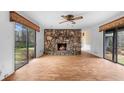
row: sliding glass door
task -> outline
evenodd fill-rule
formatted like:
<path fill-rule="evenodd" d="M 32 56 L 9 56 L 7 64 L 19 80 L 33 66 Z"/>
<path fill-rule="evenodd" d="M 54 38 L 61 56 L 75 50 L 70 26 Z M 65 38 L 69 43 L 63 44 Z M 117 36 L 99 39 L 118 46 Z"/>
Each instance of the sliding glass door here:
<path fill-rule="evenodd" d="M 113 32 L 107 32 L 109 33 L 105 33 L 104 41 L 105 39 L 104 46 L 104 51 L 105 49 L 104 54 L 105 52 L 104 56 L 105 58 L 109 60 L 113 60 Z"/>
<path fill-rule="evenodd" d="M 29 53 L 28 51 L 29 54 L 28 55 L 30 61 L 32 59 L 35 58 L 36 54 L 35 53 L 35 35 L 36 37 L 35 33 L 37 33 L 32 29 L 29 28 L 28 31 L 28 49 Z"/>
<path fill-rule="evenodd" d="M 27 57 L 28 53 L 27 50 L 28 52 L 27 45 L 27 32 L 28 32 L 26 28 L 23 26 L 19 24 L 16 24 L 15 39 L 15 61 L 16 59 L 15 64 L 15 69 L 17 69 L 21 67 L 27 63 L 28 62 L 28 58 Z"/>
<path fill-rule="evenodd" d="M 16 23 L 15 38 L 15 69 L 17 69 L 23 66 L 28 63 L 31 59 L 35 58 L 35 37 L 36 39 L 35 35 L 36 37 L 35 33 L 37 33 L 33 30 L 27 27 L 20 24 Z"/>
<path fill-rule="evenodd" d="M 121 64 L 124 64 L 124 29 L 120 29 L 119 31 L 118 29 L 117 36 L 117 44 L 118 42 L 117 47 L 117 56 L 118 54 L 117 58 L 117 62 Z"/>
<path fill-rule="evenodd" d="M 104 36 L 104 58 L 120 64 L 123 64 L 124 66 L 124 28 L 118 28 L 114 29 L 110 31 L 105 31 Z"/>

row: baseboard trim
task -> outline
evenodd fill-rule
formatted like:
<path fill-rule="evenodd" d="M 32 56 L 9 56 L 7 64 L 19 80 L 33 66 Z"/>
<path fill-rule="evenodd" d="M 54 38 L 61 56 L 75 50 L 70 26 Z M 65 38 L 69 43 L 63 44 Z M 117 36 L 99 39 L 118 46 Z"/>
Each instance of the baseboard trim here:
<path fill-rule="evenodd" d="M 8 76 L 1 80 L 2 81 L 8 81 L 6 79 L 11 76 L 16 72 L 14 70 L 14 72 L 8 75 Z"/>

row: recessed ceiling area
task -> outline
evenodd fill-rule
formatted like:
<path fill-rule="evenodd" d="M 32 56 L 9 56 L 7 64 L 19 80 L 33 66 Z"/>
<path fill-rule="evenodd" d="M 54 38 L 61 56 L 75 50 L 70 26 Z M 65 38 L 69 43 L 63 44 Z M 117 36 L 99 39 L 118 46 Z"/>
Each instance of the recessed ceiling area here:
<path fill-rule="evenodd" d="M 119 14 L 121 12 L 117 11 L 19 11 L 19 13 L 24 15 L 34 20 L 46 29 L 80 29 L 84 27 L 87 27 L 99 24 L 99 23 L 103 22 L 108 19 Z M 74 21 L 77 23 L 75 24 L 70 23 L 72 22 L 68 22 L 61 24 L 58 23 L 64 20 L 61 16 L 64 15 L 69 15 L 67 14 L 71 14 L 75 16 L 83 16 L 83 19 Z"/>

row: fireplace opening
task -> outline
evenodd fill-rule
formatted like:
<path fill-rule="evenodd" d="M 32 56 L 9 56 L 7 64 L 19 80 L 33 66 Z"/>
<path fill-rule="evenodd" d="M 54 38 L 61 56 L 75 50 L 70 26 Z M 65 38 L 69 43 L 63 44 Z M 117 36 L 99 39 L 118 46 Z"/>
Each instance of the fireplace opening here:
<path fill-rule="evenodd" d="M 59 43 L 57 44 L 58 50 L 59 51 L 66 51 L 66 47 L 67 47 L 66 43 Z"/>

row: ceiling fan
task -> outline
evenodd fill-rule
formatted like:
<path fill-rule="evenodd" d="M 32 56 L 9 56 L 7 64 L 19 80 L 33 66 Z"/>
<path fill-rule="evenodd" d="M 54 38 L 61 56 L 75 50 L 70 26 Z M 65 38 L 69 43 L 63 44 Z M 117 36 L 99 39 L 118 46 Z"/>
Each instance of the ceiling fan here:
<path fill-rule="evenodd" d="M 83 16 L 79 16 L 75 17 L 74 15 L 70 14 L 65 16 L 64 15 L 60 16 L 65 19 L 65 20 L 59 23 L 60 24 L 67 22 L 72 22 L 72 24 L 76 24 L 75 20 L 78 20 L 83 19 Z"/>

